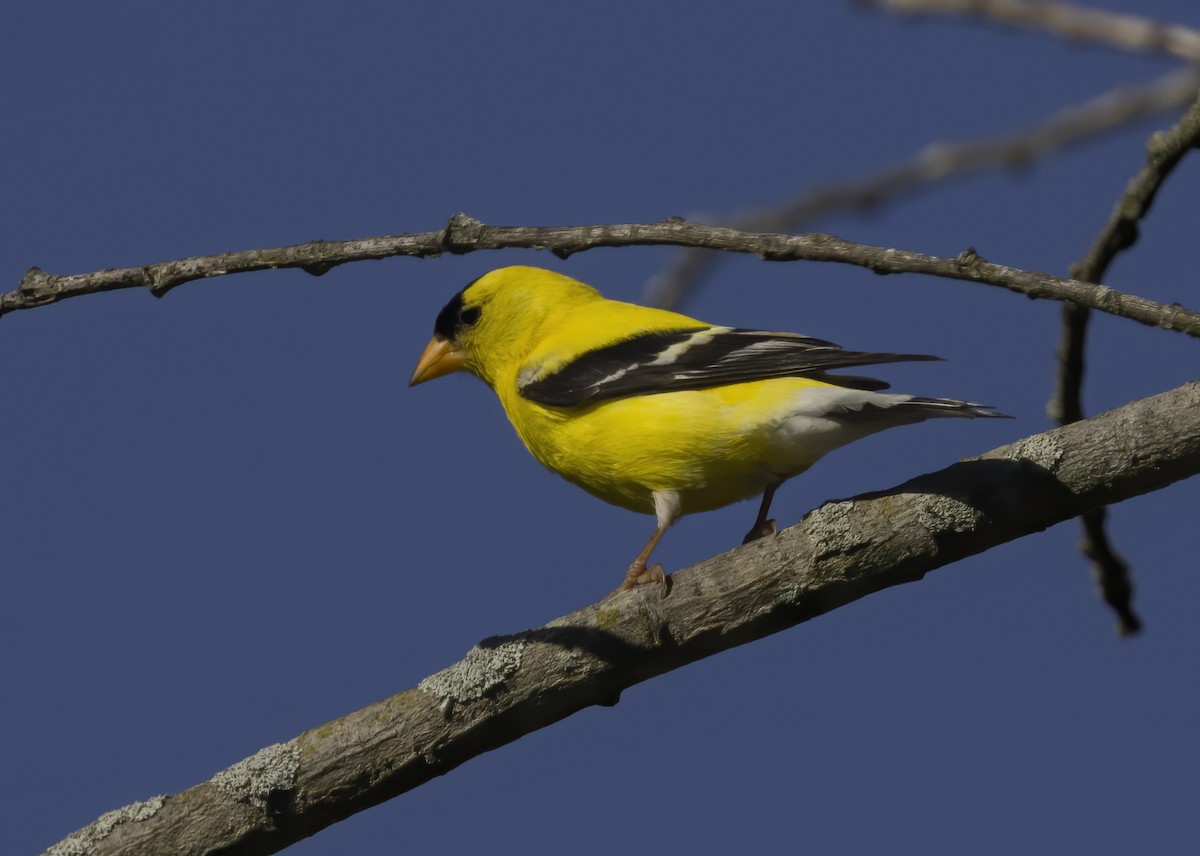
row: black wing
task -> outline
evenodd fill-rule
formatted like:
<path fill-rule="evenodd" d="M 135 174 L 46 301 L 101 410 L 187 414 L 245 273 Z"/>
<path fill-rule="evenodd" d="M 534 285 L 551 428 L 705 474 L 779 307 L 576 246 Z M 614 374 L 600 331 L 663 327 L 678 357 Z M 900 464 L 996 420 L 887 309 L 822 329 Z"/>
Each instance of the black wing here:
<path fill-rule="evenodd" d="M 795 334 L 720 327 L 702 327 L 664 332 L 648 332 L 587 353 L 545 377 L 532 377 L 519 383 L 520 395 L 542 405 L 564 407 L 638 394 L 701 389 L 728 384 L 802 375 L 853 388 L 875 390 L 887 388 L 887 384 L 870 378 L 826 376 L 825 370 L 853 366 L 908 361 L 939 360 L 935 356 L 847 351 L 830 342 Z"/>

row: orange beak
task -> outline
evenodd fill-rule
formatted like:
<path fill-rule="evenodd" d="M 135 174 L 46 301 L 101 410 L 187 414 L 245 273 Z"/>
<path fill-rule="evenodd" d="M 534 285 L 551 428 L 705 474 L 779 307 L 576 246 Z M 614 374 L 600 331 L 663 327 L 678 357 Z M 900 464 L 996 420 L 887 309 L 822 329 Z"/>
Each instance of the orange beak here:
<path fill-rule="evenodd" d="M 421 354 L 409 382 L 409 387 L 464 369 L 464 353 L 453 341 L 436 334 Z"/>

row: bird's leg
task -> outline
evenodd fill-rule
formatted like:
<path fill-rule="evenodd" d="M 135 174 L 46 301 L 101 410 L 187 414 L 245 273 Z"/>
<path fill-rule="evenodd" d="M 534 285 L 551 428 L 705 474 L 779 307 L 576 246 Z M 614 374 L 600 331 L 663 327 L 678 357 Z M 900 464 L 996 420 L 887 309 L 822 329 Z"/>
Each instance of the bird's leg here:
<path fill-rule="evenodd" d="M 629 567 L 625 579 L 617 591 L 627 591 L 639 585 L 661 583 L 664 589 L 663 597 L 670 592 L 670 578 L 665 573 L 661 564 L 657 564 L 647 567 L 647 562 L 657 544 L 671 524 L 678 518 L 681 508 L 680 497 L 677 491 L 657 491 L 653 493 L 657 524 L 655 531 Z"/>
<path fill-rule="evenodd" d="M 664 528 L 658 527 L 630 566 L 625 579 L 617 591 L 623 591 L 631 589 L 639 585 L 661 582 L 665 582 L 666 577 L 661 564 L 656 564 L 647 568 L 646 564 L 653 550 L 665 532 Z"/>
<path fill-rule="evenodd" d="M 753 541 L 767 536 L 776 534 L 777 529 L 775 520 L 766 518 L 775 492 L 783 481 L 779 481 L 766 486 L 756 521 L 743 540 L 743 544 L 747 544 Z"/>

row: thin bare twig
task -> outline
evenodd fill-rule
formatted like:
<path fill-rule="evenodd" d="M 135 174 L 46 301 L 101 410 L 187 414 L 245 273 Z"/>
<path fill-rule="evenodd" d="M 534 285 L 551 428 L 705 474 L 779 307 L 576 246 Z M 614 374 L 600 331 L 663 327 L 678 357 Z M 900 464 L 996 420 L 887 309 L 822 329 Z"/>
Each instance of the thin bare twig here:
<path fill-rule="evenodd" d="M 1188 151 L 1200 143 L 1200 102 L 1200 97 L 1171 130 L 1154 134 L 1147 143 L 1147 163 L 1129 182 L 1095 241 L 1084 257 L 1070 268 L 1072 278 L 1100 282 L 1118 254 L 1136 243 L 1139 236 L 1139 221 L 1147 215 L 1161 186 Z M 1112 545 L 1105 529 L 1105 508 L 1096 508 L 1082 515 L 1083 535 L 1082 550 L 1089 559 L 1099 592 L 1118 616 L 1118 631 L 1125 635 L 1134 634 L 1141 629 L 1141 621 L 1132 606 L 1133 587 L 1128 564 Z M 1091 310 L 1073 303 L 1063 305 L 1056 389 L 1047 407 L 1049 415 L 1062 425 L 1083 419 L 1082 392 L 1086 332 Z"/>
<path fill-rule="evenodd" d="M 1085 102 L 1062 109 L 1038 125 L 983 140 L 945 141 L 926 145 L 909 160 L 862 179 L 815 188 L 788 202 L 733 218 L 726 224 L 747 231 L 794 232 L 806 228 L 818 218 L 848 211 L 865 210 L 939 184 L 990 170 L 1026 167 L 1035 160 L 1131 122 L 1190 103 L 1200 85 L 1200 69 L 1188 66 L 1143 85 L 1119 87 Z M 667 308 L 678 306 L 715 267 L 721 257 L 703 249 L 683 250 L 673 264 L 646 284 L 647 302 Z"/>
<path fill-rule="evenodd" d="M 987 262 L 971 248 L 951 259 L 912 251 L 858 244 L 825 234 L 789 235 L 745 232 L 734 229 L 697 224 L 675 218 L 648 224 L 531 227 L 527 226 L 491 226 L 459 213 L 440 231 L 388 236 L 341 242 L 316 242 L 279 248 L 252 250 L 66 276 L 56 276 L 34 268 L 27 273 L 18 289 L 0 295 L 0 314 L 50 304 L 67 298 L 122 288 L 147 288 L 159 297 L 182 283 L 204 278 L 272 268 L 294 267 L 319 274 L 346 262 L 400 255 L 424 256 L 518 247 L 548 250 L 562 258 L 596 247 L 663 245 L 700 247 L 756 255 L 770 261 L 824 261 L 863 266 L 879 274 L 916 273 L 994 285 L 1035 298 L 1074 302 L 1145 324 L 1200 337 L 1200 314 L 1176 304 L 1167 305 L 1108 287 Z"/>
<path fill-rule="evenodd" d="M 1080 514 L 1081 510 L 1150 492 L 1200 471 L 1200 383 L 1191 383 L 1089 420 L 1036 435 L 877 494 L 826 504 L 774 538 L 760 540 L 677 573 L 669 599 L 644 590 L 614 595 L 531 631 L 484 640 L 462 660 L 404 692 L 266 749 L 178 795 L 157 797 L 110 813 L 47 851 L 54 854 L 273 853 L 359 811 L 417 787 L 472 758 L 591 706 L 615 704 L 625 688 L 710 655 L 768 635 L 893 585 L 920 580 L 929 571 Z M 1138 456 L 1124 453 L 1136 444 Z"/>
<path fill-rule="evenodd" d="M 1066 3 L 1037 0 L 862 0 L 868 5 L 913 16 L 954 15 L 980 17 L 1009 26 L 1037 29 L 1057 37 L 1087 42 L 1131 52 L 1168 54 L 1191 62 L 1200 62 L 1200 31 L 1183 25 L 1163 23 L 1140 16 L 1088 8 Z"/>

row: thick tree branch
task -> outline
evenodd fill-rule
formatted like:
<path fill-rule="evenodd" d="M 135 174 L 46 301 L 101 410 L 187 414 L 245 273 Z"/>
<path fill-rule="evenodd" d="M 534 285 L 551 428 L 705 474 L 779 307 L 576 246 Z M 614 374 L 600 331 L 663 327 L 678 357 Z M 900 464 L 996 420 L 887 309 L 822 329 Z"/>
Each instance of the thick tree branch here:
<path fill-rule="evenodd" d="M 949 181 L 992 170 L 1028 167 L 1034 160 L 1134 121 L 1191 103 L 1200 87 L 1200 68 L 1187 66 L 1141 86 L 1122 86 L 1080 104 L 1064 108 L 1037 125 L 1010 133 L 979 140 L 933 142 L 921 149 L 912 158 L 866 178 L 817 187 L 789 201 L 732 218 L 726 224 L 742 230 L 756 232 L 795 232 L 809 227 L 816 219 L 844 212 L 873 209 L 885 203 Z M 647 283 L 647 302 L 667 308 L 678 306 L 714 268 L 721 257 L 705 249 L 689 249 L 678 254 L 677 260 Z"/>
<path fill-rule="evenodd" d="M 1147 144 L 1147 162 L 1130 181 L 1087 254 L 1070 269 L 1072 278 L 1100 282 L 1119 253 L 1135 244 L 1139 236 L 1139 222 L 1148 214 L 1159 189 L 1187 152 L 1200 143 L 1200 97 L 1174 127 L 1151 137 Z M 1132 606 L 1133 586 L 1128 565 L 1111 544 L 1105 526 L 1105 509 L 1096 507 L 1082 516 L 1084 537 L 1081 547 L 1091 564 L 1093 575 L 1101 596 L 1117 613 L 1119 632 L 1126 635 L 1138 632 L 1142 624 Z M 1083 419 L 1082 389 L 1086 332 L 1091 310 L 1078 304 L 1066 303 L 1063 307 L 1056 390 L 1048 406 L 1049 415 L 1062 425 Z"/>
<path fill-rule="evenodd" d="M 701 225 L 674 218 L 651 224 L 533 227 L 488 225 L 459 213 L 440 231 L 388 236 L 341 242 L 316 242 L 279 248 L 252 250 L 60 277 L 31 268 L 17 290 L 0 295 L 0 314 L 50 304 L 70 297 L 125 288 L 143 287 L 160 296 L 176 286 L 196 279 L 275 268 L 296 267 L 320 274 L 341 263 L 399 255 L 424 256 L 518 247 L 548 250 L 563 258 L 596 247 L 667 245 L 700 247 L 757 255 L 769 261 L 810 260 L 858 265 L 879 273 L 919 273 L 998 286 L 1032 297 L 1073 302 L 1149 325 L 1200 336 L 1200 314 L 1176 304 L 1166 305 L 1104 286 L 986 262 L 971 248 L 954 258 L 943 258 L 912 251 L 857 244 L 826 234 L 790 235 L 746 232 L 729 228 Z"/>
<path fill-rule="evenodd" d="M 1031 437 L 876 494 L 826 504 L 777 537 L 758 541 L 676 573 L 671 597 L 661 599 L 657 590 L 617 594 L 533 630 L 484 640 L 462 660 L 404 692 L 265 750 L 181 794 L 153 799 L 110 813 L 47 852 L 54 854 L 271 853 L 363 809 L 410 790 L 476 756 L 593 705 L 612 705 L 625 688 L 709 655 L 787 628 L 884 588 L 921 579 L 927 572 L 1103 505 L 1151 491 L 1200 472 L 1200 381 L 1090 419 Z"/>
<path fill-rule="evenodd" d="M 1042 0 L 863 0 L 869 5 L 899 13 L 924 16 L 939 14 L 982 17 L 996 23 L 1040 30 L 1057 37 L 1093 43 L 1131 52 L 1168 54 L 1193 62 L 1200 62 L 1200 31 L 1182 25 L 1166 24 L 1139 16 L 1093 9 L 1065 3 Z"/>

